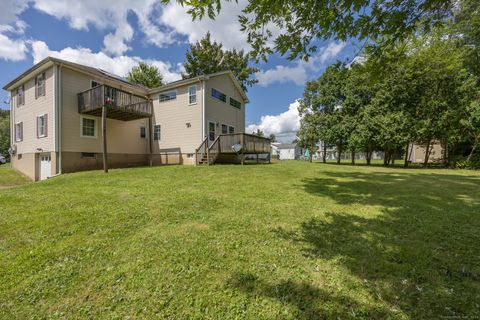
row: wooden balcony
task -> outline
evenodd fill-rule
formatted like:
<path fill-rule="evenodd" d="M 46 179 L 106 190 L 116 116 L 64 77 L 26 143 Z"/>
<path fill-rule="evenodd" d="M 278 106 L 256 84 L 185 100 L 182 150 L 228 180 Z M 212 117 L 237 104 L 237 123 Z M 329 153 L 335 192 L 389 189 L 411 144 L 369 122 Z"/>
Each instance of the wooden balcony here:
<path fill-rule="evenodd" d="M 107 112 L 106 117 L 108 118 L 126 121 L 134 120 L 151 116 L 153 107 L 151 101 L 144 97 L 129 93 L 125 91 L 105 85 L 100 85 L 82 92 L 78 93 L 78 113 L 96 116 L 102 116 L 102 107 L 107 106 Z"/>

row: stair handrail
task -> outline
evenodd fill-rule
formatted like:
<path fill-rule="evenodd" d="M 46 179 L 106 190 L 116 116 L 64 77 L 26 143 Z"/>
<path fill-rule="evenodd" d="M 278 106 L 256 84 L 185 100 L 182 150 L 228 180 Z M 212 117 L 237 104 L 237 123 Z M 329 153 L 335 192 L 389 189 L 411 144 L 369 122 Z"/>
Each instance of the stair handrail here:
<path fill-rule="evenodd" d="M 198 154 L 201 150 L 202 153 L 206 153 L 206 147 L 208 147 L 208 137 L 206 137 L 200 145 L 195 151 L 195 158 L 196 164 L 199 164 L 200 160 L 198 156 Z"/>
<path fill-rule="evenodd" d="M 213 143 L 208 147 L 209 154 L 208 159 L 208 164 L 214 164 L 217 159 L 220 152 L 219 148 L 220 144 L 219 144 L 221 136 L 220 134 L 219 136 L 217 136 Z M 212 153 L 213 150 L 213 157 L 211 157 Z"/>

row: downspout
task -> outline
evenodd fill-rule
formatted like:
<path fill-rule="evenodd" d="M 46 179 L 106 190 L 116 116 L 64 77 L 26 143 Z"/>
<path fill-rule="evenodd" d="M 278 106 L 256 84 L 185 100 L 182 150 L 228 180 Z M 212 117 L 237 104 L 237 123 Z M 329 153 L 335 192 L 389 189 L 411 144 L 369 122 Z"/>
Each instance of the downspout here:
<path fill-rule="evenodd" d="M 54 146 L 54 150 L 56 154 L 56 159 L 58 159 L 58 105 L 58 100 L 57 102 L 58 94 L 58 87 L 57 89 L 58 83 L 58 68 L 57 64 L 54 64 L 53 67 L 53 108 L 54 130 L 54 139 L 55 141 Z M 55 168 L 55 174 L 58 174 L 59 169 Z M 59 167 L 57 162 L 55 166 Z"/>
<path fill-rule="evenodd" d="M 205 80 L 202 80 L 202 117 L 202 137 L 201 142 L 202 140 L 202 143 L 205 138 Z"/>
<path fill-rule="evenodd" d="M 58 125 L 58 136 L 57 134 L 58 142 L 58 151 L 59 155 L 58 160 L 59 163 L 58 168 L 58 174 L 62 174 L 62 141 L 61 137 L 62 131 L 61 121 L 62 117 L 61 108 L 61 93 L 62 89 L 61 82 L 61 75 L 62 65 L 61 63 L 57 70 L 58 75 L 57 86 L 57 95 L 56 99 L 57 103 L 57 113 L 58 117 L 57 121 Z"/>
<path fill-rule="evenodd" d="M 15 112 L 14 114 L 15 108 L 13 94 L 13 90 L 10 90 L 10 146 L 12 149 L 15 142 L 15 138 Z M 10 167 L 14 169 L 13 162 L 13 156 L 14 155 L 10 154 Z"/>

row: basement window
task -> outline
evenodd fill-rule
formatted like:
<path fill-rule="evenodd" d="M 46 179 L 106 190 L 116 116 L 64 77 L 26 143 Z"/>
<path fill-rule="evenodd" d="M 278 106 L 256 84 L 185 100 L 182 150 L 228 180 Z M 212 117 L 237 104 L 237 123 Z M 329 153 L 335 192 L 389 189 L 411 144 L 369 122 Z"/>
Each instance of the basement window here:
<path fill-rule="evenodd" d="M 193 153 L 189 153 L 185 156 L 190 159 L 194 157 L 194 154 Z"/>
<path fill-rule="evenodd" d="M 88 158 L 93 159 L 97 156 L 96 155 L 95 153 L 87 152 L 82 152 L 81 154 L 81 158 Z"/>

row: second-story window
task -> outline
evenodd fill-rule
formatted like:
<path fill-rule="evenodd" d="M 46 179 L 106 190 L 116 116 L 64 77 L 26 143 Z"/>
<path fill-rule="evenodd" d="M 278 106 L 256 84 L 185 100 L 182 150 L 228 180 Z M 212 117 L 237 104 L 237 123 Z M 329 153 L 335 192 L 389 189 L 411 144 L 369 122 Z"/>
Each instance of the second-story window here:
<path fill-rule="evenodd" d="M 241 103 L 238 101 L 232 98 L 230 98 L 230 105 L 236 108 L 241 109 Z"/>
<path fill-rule="evenodd" d="M 35 78 L 35 94 L 36 98 L 40 97 L 41 96 L 45 96 L 45 73 L 42 73 Z"/>
<path fill-rule="evenodd" d="M 17 97 L 17 107 L 25 104 L 25 98 L 24 87 L 23 85 L 16 89 Z"/>
<path fill-rule="evenodd" d="M 168 92 L 160 93 L 159 97 L 159 101 L 162 102 L 170 101 L 171 100 L 175 100 L 176 98 L 176 92 L 174 91 L 170 91 L 172 92 Z"/>
<path fill-rule="evenodd" d="M 23 122 L 20 122 L 15 124 L 15 141 L 18 142 L 22 141 L 23 139 Z"/>
<path fill-rule="evenodd" d="M 196 95 L 197 89 L 196 90 L 196 85 L 192 85 L 194 86 L 190 86 L 188 89 L 189 104 L 196 104 L 197 99 Z"/>
<path fill-rule="evenodd" d="M 212 97 L 213 97 L 223 102 L 226 102 L 226 95 L 223 93 L 213 88 L 212 89 Z"/>
<path fill-rule="evenodd" d="M 48 135 L 47 132 L 47 114 L 43 114 L 43 115 L 37 117 L 37 138 L 40 138 L 45 137 Z"/>

